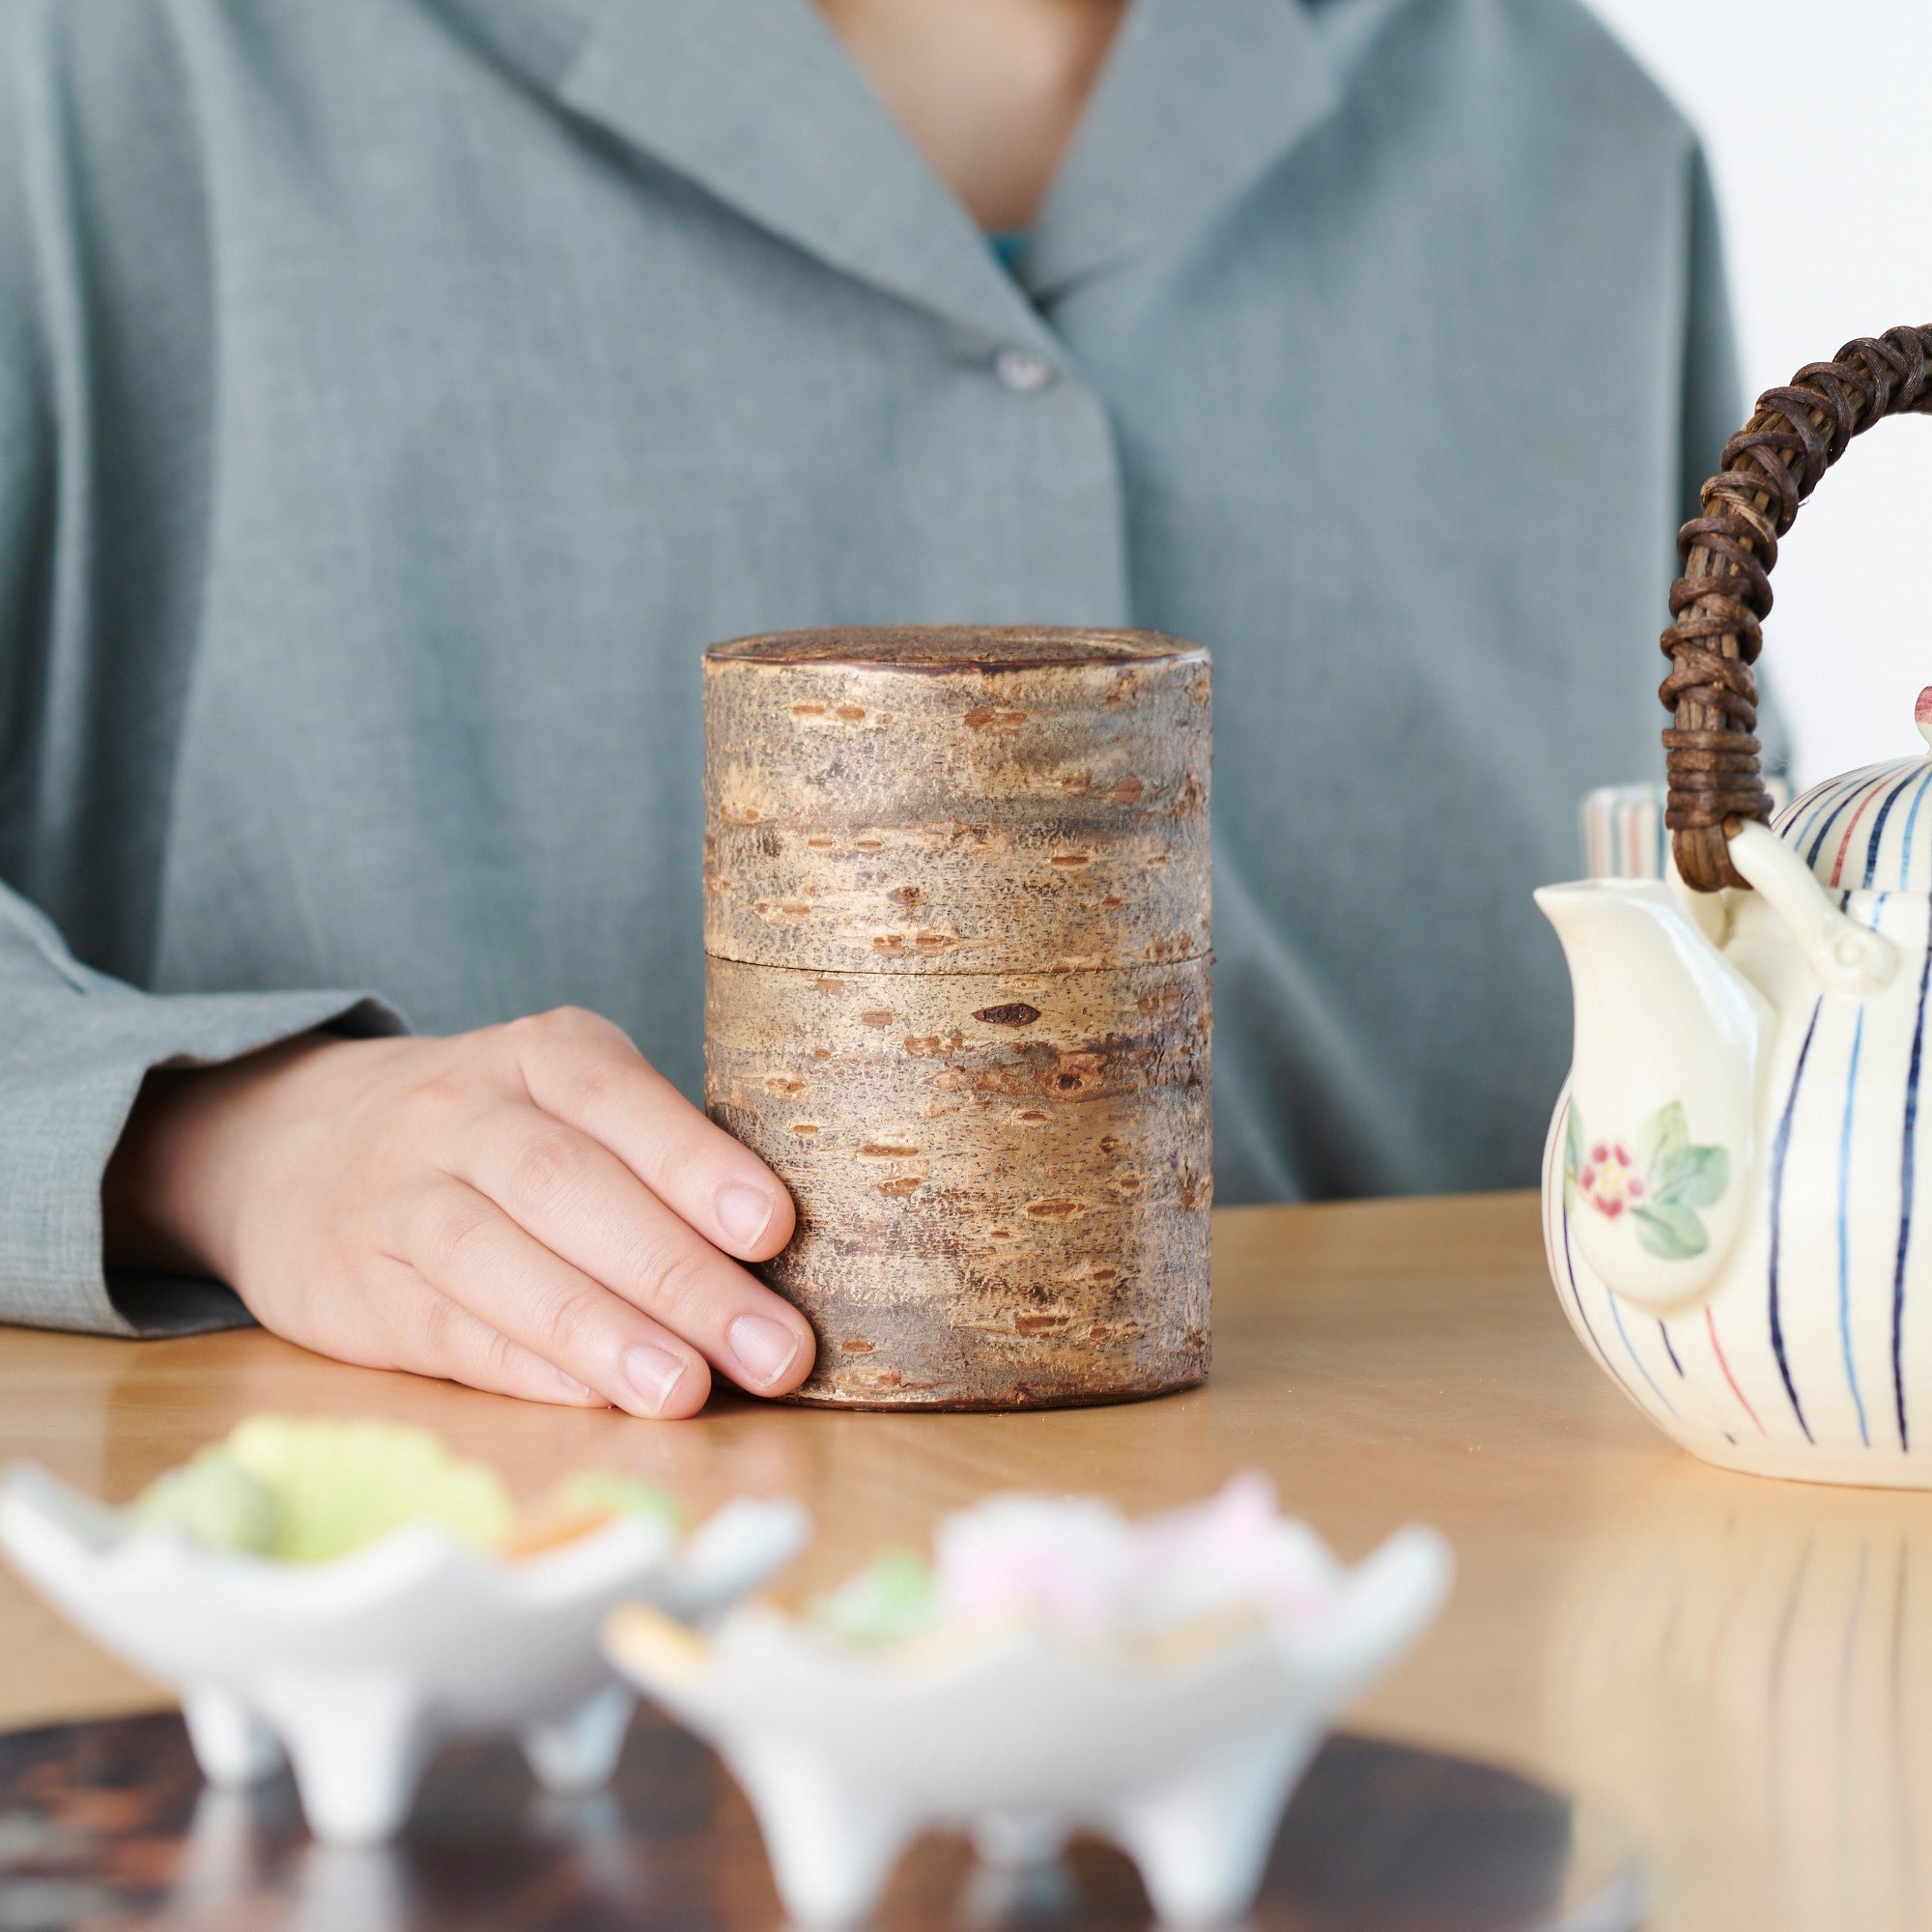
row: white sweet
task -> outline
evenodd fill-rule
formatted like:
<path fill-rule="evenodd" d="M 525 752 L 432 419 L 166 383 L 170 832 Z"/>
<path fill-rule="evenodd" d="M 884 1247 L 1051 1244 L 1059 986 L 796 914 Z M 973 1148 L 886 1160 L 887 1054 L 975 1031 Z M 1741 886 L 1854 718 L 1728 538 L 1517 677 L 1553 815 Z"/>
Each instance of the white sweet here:
<path fill-rule="evenodd" d="M 535 1774 L 550 1789 L 589 1790 L 611 1774 L 634 1702 L 600 1655 L 596 1633 L 612 1605 L 640 1597 L 675 1620 L 709 1617 L 789 1560 L 809 1534 L 805 1514 L 789 1502 L 738 1500 L 682 1540 L 663 1521 L 628 1515 L 530 1560 L 508 1562 L 465 1546 L 440 1527 L 414 1522 L 334 1561 L 302 1565 L 202 1546 L 178 1529 L 100 1507 L 32 1465 L 15 1465 L 0 1485 L 0 1545 L 27 1578 L 102 1646 L 180 1694 L 197 1757 L 212 1783 L 240 1785 L 275 1770 L 287 1748 L 311 1830 L 332 1843 L 375 1842 L 402 1825 L 428 1755 L 445 1736 L 505 1731 L 518 1735 Z"/>

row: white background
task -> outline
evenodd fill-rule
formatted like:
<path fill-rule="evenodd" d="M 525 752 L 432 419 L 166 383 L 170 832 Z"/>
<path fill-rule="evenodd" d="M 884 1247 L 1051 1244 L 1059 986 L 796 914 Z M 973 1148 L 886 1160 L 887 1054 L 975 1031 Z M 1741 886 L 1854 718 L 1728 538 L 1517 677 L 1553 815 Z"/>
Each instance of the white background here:
<path fill-rule="evenodd" d="M 1802 363 L 1831 358 L 1844 341 L 1898 324 L 1932 324 L 1932 0 L 1589 0 L 1700 129 L 1711 156 L 1724 221 L 1746 394 L 1785 382 Z M 1822 482 L 1780 549 L 1763 663 L 1794 734 L 1795 775 L 1801 782 L 1921 749 L 1911 719 L 1916 694 L 1932 680 L 1932 421 L 1915 415 L 1886 421 L 1859 440 Z"/>

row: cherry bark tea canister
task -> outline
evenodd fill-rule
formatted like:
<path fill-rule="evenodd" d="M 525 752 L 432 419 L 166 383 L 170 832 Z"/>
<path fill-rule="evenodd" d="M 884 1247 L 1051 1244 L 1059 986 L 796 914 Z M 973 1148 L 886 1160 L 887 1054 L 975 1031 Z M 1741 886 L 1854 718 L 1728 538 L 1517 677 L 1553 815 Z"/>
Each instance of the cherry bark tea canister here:
<path fill-rule="evenodd" d="M 1131 1399 L 1200 1381 L 1208 1359 L 1210 672 L 1204 649 L 1149 633 L 951 628 L 808 631 L 714 645 L 705 655 L 706 1096 L 712 1117 L 765 1157 L 797 1198 L 798 1235 L 761 1272 L 812 1321 L 820 1353 L 800 1400 L 855 1406 L 1012 1407 Z"/>

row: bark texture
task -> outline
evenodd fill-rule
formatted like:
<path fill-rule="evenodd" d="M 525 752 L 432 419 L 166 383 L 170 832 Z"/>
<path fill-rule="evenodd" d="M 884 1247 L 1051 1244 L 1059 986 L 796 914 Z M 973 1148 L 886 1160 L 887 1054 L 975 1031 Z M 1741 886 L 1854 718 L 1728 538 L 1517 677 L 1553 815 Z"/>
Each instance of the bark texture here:
<path fill-rule="evenodd" d="M 707 1092 L 712 1117 L 756 1151 L 789 1185 L 799 1206 L 799 1234 L 764 1275 L 812 1320 L 821 1351 L 804 1399 L 863 1404 L 1002 1406 L 1121 1399 L 1199 1381 L 1208 1365 L 1208 1208 L 1211 1200 L 1208 969 L 1203 960 L 1114 971 L 1006 976 L 816 974 L 712 958 L 707 964 Z"/>
<path fill-rule="evenodd" d="M 1144 634 L 1095 634 L 1085 657 L 1064 632 L 821 632 L 714 647 L 705 660 L 706 746 L 705 948 L 714 956 L 823 970 L 939 973 L 1089 969 L 1199 956 L 1208 952 L 1209 668 L 1204 650 Z"/>
<path fill-rule="evenodd" d="M 1124 1400 L 1200 1381 L 1208 1370 L 1210 1166 L 1208 839 L 1208 666 L 1200 649 L 1141 634 L 920 630 L 801 634 L 713 647 L 706 660 L 707 1098 L 713 1118 L 762 1154 L 799 1203 L 799 1235 L 762 1273 L 809 1316 L 819 1337 L 818 1366 L 798 1399 L 857 1406 L 1005 1407 Z"/>

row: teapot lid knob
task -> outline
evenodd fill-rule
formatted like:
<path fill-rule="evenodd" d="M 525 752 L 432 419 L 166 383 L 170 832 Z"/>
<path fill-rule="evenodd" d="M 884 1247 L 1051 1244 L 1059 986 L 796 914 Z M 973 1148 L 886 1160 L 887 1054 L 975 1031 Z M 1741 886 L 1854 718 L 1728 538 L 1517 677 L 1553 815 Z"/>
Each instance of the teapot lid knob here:
<path fill-rule="evenodd" d="M 1932 746 L 1932 686 L 1927 686 L 1919 693 L 1915 705 L 1915 719 L 1920 735 Z"/>

